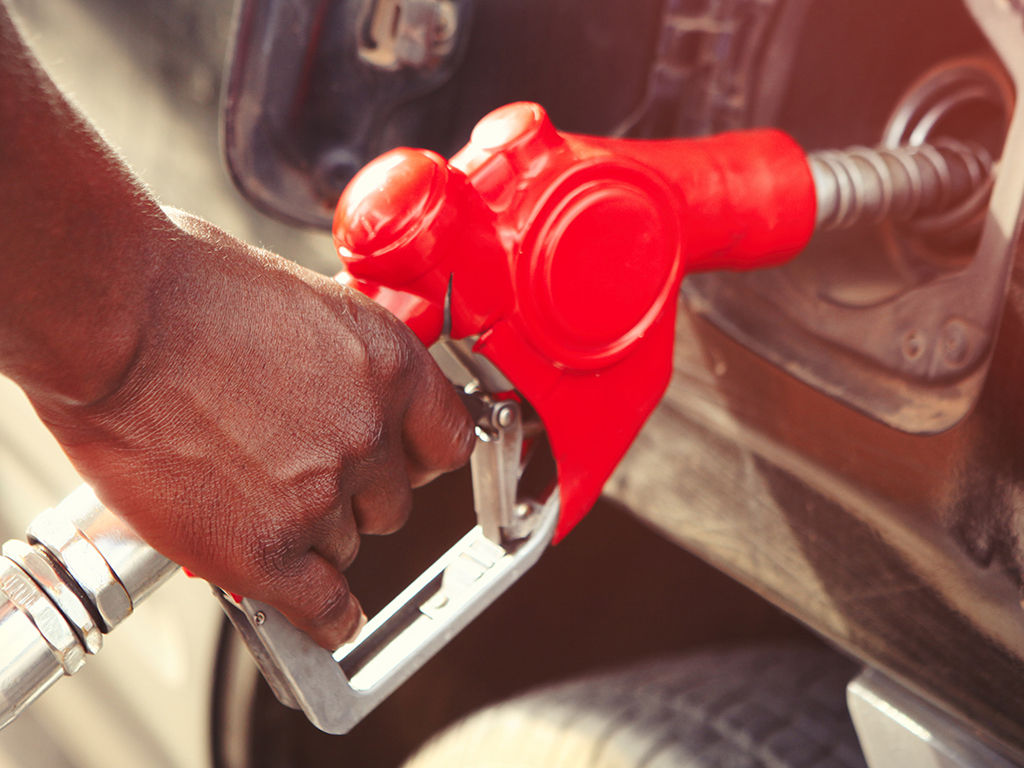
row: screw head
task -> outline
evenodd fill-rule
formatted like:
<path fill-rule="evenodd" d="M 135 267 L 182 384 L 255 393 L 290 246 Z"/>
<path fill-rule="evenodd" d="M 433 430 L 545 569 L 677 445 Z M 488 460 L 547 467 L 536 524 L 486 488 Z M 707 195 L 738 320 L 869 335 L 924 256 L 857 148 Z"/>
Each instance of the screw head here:
<path fill-rule="evenodd" d="M 264 624 L 266 620 L 266 616 L 263 611 L 259 611 L 254 614 L 253 619 L 253 623 L 258 626 L 260 626 Z"/>
<path fill-rule="evenodd" d="M 497 411 L 496 418 L 498 425 L 504 428 L 511 426 L 515 420 L 515 411 L 513 407 L 509 405 L 504 405 Z"/>

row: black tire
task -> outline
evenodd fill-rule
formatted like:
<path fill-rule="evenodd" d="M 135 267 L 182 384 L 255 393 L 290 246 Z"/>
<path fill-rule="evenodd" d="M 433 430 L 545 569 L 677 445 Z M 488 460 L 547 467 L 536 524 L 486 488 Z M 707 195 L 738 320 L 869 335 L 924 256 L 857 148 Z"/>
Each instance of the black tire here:
<path fill-rule="evenodd" d="M 683 658 L 649 663 L 540 689 L 479 711 L 436 735 L 406 762 L 402 768 L 850 768 L 866 768 L 845 705 L 845 685 L 857 671 L 852 663 L 831 651 L 813 648 L 762 648 L 697 654 Z"/>

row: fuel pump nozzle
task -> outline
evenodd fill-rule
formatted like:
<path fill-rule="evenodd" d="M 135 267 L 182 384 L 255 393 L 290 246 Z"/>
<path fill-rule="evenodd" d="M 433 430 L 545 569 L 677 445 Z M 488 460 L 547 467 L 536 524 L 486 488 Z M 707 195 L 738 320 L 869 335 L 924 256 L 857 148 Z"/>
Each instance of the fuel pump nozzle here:
<path fill-rule="evenodd" d="M 817 229 L 851 227 L 893 217 L 935 227 L 985 203 L 992 163 L 980 148 L 956 143 L 903 149 L 805 153 L 787 135 L 767 129 L 697 139 L 626 141 L 559 133 L 537 104 L 519 103 L 501 108 L 479 122 L 468 145 L 448 162 L 433 152 L 400 148 L 378 158 L 356 176 L 340 198 L 334 224 L 335 243 L 346 269 L 337 279 L 366 293 L 408 323 L 464 394 L 476 421 L 478 444 L 471 460 L 477 525 L 366 625 L 354 642 L 331 653 L 318 646 L 268 605 L 214 591 L 281 702 L 301 709 L 319 729 L 346 733 L 537 560 L 550 541 L 563 537 L 583 517 L 669 383 L 678 287 L 687 271 L 752 269 L 779 265 L 800 252 Z M 61 677 L 73 674 L 145 597 L 177 569 L 84 488 L 31 523 L 27 542 L 8 541 L 0 558 L 0 728 Z M 528 443 L 542 429 L 550 445 L 558 474 L 535 495 L 520 489 Z"/>

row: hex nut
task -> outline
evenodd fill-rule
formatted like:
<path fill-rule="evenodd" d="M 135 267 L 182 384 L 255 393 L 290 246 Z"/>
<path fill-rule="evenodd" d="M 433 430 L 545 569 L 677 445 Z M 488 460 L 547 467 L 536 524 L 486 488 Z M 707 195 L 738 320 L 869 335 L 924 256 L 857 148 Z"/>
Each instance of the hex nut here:
<path fill-rule="evenodd" d="M 103 623 L 100 629 L 107 633 L 132 613 L 132 600 L 102 555 L 89 539 L 66 518 L 61 509 L 47 509 L 30 522 L 27 533 L 29 542 L 40 545 L 65 568 L 93 604 Z"/>
<path fill-rule="evenodd" d="M 99 627 L 80 597 L 66 584 L 43 549 L 39 545 L 33 546 L 19 540 L 10 540 L 3 545 L 2 554 L 16 564 L 29 575 L 54 603 L 68 621 L 84 645 L 86 652 L 96 654 L 102 647 L 102 634 Z"/>
<path fill-rule="evenodd" d="M 70 625 L 49 598 L 21 568 L 7 558 L 0 558 L 0 591 L 25 615 L 29 618 L 67 675 L 74 675 L 85 663 L 84 648 Z"/>
<path fill-rule="evenodd" d="M 89 486 L 83 484 L 56 507 L 57 511 L 75 527 L 93 546 L 102 556 L 110 569 L 128 594 L 133 606 L 178 568 L 175 564 L 149 546 L 129 524 L 104 506 L 97 498 Z"/>

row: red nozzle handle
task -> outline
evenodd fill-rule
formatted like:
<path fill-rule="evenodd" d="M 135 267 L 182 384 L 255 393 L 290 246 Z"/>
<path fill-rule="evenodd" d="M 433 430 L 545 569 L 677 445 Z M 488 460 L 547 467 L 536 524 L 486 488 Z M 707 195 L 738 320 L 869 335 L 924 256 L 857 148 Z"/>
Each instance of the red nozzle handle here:
<path fill-rule="evenodd" d="M 564 535 L 585 514 L 670 381 L 677 290 L 686 270 L 743 269 L 779 265 L 802 249 L 815 229 L 815 192 L 806 156 L 791 138 L 774 130 L 739 132 L 695 140 L 627 141 L 556 132 L 539 104 L 517 103 L 500 108 L 479 122 L 468 145 L 447 163 L 435 153 L 402 148 L 384 154 L 359 173 L 342 194 L 334 220 L 334 238 L 350 281 L 404 318 L 427 345 L 440 334 L 442 303 L 451 278 L 452 336 L 479 336 L 475 349 L 500 368 L 543 418 L 558 467 L 563 504 L 556 537 Z"/>

